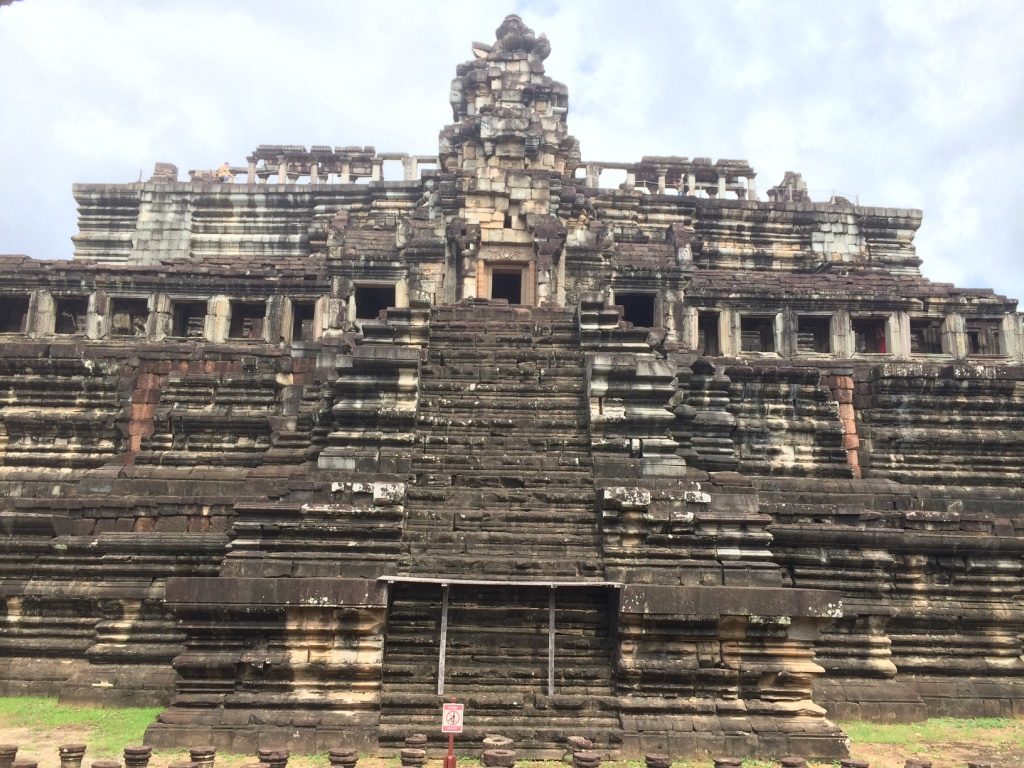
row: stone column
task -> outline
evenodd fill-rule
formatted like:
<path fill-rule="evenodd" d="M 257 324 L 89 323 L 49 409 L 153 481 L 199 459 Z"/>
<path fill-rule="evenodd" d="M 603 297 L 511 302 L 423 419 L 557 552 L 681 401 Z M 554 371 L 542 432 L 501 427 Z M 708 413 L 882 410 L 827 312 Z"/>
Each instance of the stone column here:
<path fill-rule="evenodd" d="M 319 168 L 318 163 L 314 161 L 311 163 L 310 170 L 310 184 L 319 184 Z"/>
<path fill-rule="evenodd" d="M 718 195 L 719 200 L 725 198 L 727 191 L 727 177 L 723 175 L 719 175 L 717 182 Z"/>
<path fill-rule="evenodd" d="M 383 161 L 379 158 L 372 158 L 371 173 L 371 181 L 378 181 L 382 180 L 382 167 Z"/>
<path fill-rule="evenodd" d="M 278 172 L 278 183 L 283 184 L 288 184 L 288 170 L 286 161 L 281 161 L 279 165 Z"/>
<path fill-rule="evenodd" d="M 347 184 L 351 183 L 351 167 L 349 162 L 343 162 L 339 174 L 339 183 L 343 184 Z"/>
<path fill-rule="evenodd" d="M 80 768 L 87 748 L 85 744 L 66 744 L 58 747 L 58 754 L 60 762 L 60 768 Z"/>
<path fill-rule="evenodd" d="M 694 172 L 689 172 L 686 176 L 686 194 L 693 197 L 696 193 L 696 176 Z"/>
<path fill-rule="evenodd" d="M 215 343 L 222 343 L 227 340 L 230 327 L 231 311 L 229 296 L 218 295 L 210 298 L 208 302 L 204 334 L 207 341 Z"/>
<path fill-rule="evenodd" d="M 854 344 L 850 314 L 847 310 L 837 310 L 833 315 L 831 323 L 831 347 L 835 357 L 847 359 L 853 356 L 853 350 Z"/>
<path fill-rule="evenodd" d="M 102 339 L 108 336 L 110 323 L 109 314 L 111 302 L 107 294 L 101 290 L 89 294 L 85 333 L 86 338 L 93 340 Z"/>
<path fill-rule="evenodd" d="M 667 171 L 664 169 L 658 169 L 658 173 L 657 190 L 659 194 L 665 194 L 666 190 L 666 179 Z"/>
<path fill-rule="evenodd" d="M 942 329 L 943 339 L 943 348 L 956 359 L 964 359 L 967 355 L 967 343 L 964 317 L 958 313 L 950 313 L 944 320 Z"/>
<path fill-rule="evenodd" d="M 418 159 L 414 156 L 408 156 L 403 158 L 402 157 L 403 173 L 403 177 L 405 181 L 415 181 L 418 177 Z"/>
<path fill-rule="evenodd" d="M 586 186 L 589 188 L 596 188 L 599 187 L 601 167 L 594 163 L 588 163 L 586 166 Z"/>
<path fill-rule="evenodd" d="M 31 338 L 53 334 L 55 327 L 55 304 L 51 294 L 45 289 L 36 289 L 30 297 L 27 326 L 28 334 Z"/>
<path fill-rule="evenodd" d="M 256 165 L 255 160 L 249 160 L 248 164 L 247 179 L 247 184 L 255 184 L 257 180 L 256 173 Z"/>
<path fill-rule="evenodd" d="M 147 768 L 150 759 L 152 754 L 152 747 L 146 746 L 126 746 L 123 751 L 125 768 Z"/>

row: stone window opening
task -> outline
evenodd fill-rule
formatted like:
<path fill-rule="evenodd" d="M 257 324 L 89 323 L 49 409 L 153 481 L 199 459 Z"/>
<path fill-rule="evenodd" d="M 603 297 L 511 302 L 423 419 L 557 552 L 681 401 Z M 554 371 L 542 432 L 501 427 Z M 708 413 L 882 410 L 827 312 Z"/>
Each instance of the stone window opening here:
<path fill-rule="evenodd" d="M 719 312 L 698 312 L 698 333 L 697 348 L 699 353 L 704 356 L 721 356 L 721 347 L 719 333 Z"/>
<path fill-rule="evenodd" d="M 743 316 L 740 324 L 741 352 L 770 353 L 776 352 L 774 316 Z"/>
<path fill-rule="evenodd" d="M 88 310 L 88 299 L 84 297 L 63 297 L 55 299 L 55 333 L 62 335 L 76 335 L 85 333 Z"/>
<path fill-rule="evenodd" d="M 623 292 L 615 291 L 615 303 L 623 308 L 622 319 L 634 327 L 649 328 L 656 326 L 655 308 L 656 304 L 656 294 L 643 292 Z"/>
<path fill-rule="evenodd" d="M 996 319 L 968 319 L 965 325 L 967 351 L 968 355 L 1005 355 L 1003 347 L 1001 321 Z"/>
<path fill-rule="evenodd" d="M 29 298 L 25 296 L 8 296 L 0 298 L 0 333 L 25 333 L 27 329 Z"/>
<path fill-rule="evenodd" d="M 390 307 L 395 306 L 396 292 L 394 284 L 389 284 L 379 285 L 356 285 L 354 294 L 355 304 L 355 318 L 366 320 L 378 319 L 380 313 Z"/>
<path fill-rule="evenodd" d="M 193 301 L 183 301 L 172 303 L 172 336 L 183 338 L 203 338 L 205 334 L 205 321 L 207 309 L 207 302 Z"/>
<path fill-rule="evenodd" d="M 136 299 L 114 298 L 111 304 L 111 319 L 110 332 L 112 336 L 133 337 L 144 337 L 147 333 L 147 324 L 149 313 L 147 299 Z"/>
<path fill-rule="evenodd" d="M 860 354 L 886 354 L 888 349 L 886 329 L 886 322 L 884 318 L 854 318 L 851 323 L 854 336 L 854 352 Z"/>
<path fill-rule="evenodd" d="M 231 318 L 229 328 L 229 338 L 237 339 L 262 340 L 266 308 L 264 302 L 253 302 L 231 301 Z"/>
<path fill-rule="evenodd" d="M 942 331 L 943 323 L 941 319 L 933 318 L 910 318 L 910 338 L 911 354 L 943 354 L 942 339 Z"/>
<path fill-rule="evenodd" d="M 381 180 L 386 181 L 403 181 L 405 178 L 404 166 L 401 160 L 384 159 L 381 164 Z"/>
<path fill-rule="evenodd" d="M 614 190 L 619 189 L 627 182 L 627 171 L 623 168 L 610 168 L 608 169 L 602 169 L 598 178 L 598 188 Z"/>
<path fill-rule="evenodd" d="M 796 346 L 798 353 L 821 354 L 831 353 L 831 316 L 802 315 L 798 316 Z"/>
<path fill-rule="evenodd" d="M 292 301 L 292 321 L 291 342 L 306 342 L 315 340 L 315 302 L 309 301 Z"/>

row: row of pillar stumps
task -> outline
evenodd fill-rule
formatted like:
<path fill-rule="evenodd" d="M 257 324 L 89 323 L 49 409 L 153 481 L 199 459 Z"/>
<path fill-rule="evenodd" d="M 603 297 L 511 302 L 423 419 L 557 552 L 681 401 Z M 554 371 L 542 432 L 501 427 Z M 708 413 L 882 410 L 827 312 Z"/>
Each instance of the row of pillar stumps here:
<path fill-rule="evenodd" d="M 488 768 L 514 768 L 517 762 L 512 739 L 497 734 L 488 734 L 483 740 L 482 763 Z M 573 736 L 567 738 L 568 751 L 564 761 L 576 768 L 600 768 L 603 757 L 602 753 L 593 749 L 593 742 L 585 737 Z M 153 748 L 146 746 L 127 746 L 123 752 L 123 761 L 111 760 L 96 760 L 91 763 L 91 768 L 148 768 Z M 405 739 L 405 745 L 400 754 L 401 765 L 405 768 L 421 768 L 427 761 L 426 749 L 427 735 L 413 734 Z M 214 768 L 216 749 L 212 747 L 194 747 L 189 749 L 189 760 L 173 763 L 168 768 Z M 287 749 L 260 749 L 257 753 L 258 762 L 244 768 L 286 768 L 290 755 Z M 58 747 L 60 768 L 81 768 L 87 748 L 84 744 L 69 744 Z M 39 768 L 36 761 L 16 759 L 19 747 L 15 745 L 0 745 L 0 768 Z M 355 768 L 358 758 L 357 750 L 349 748 L 330 749 L 328 755 L 331 768 Z M 645 757 L 645 768 L 671 768 L 672 758 L 665 754 L 647 753 Z M 742 768 L 742 757 L 713 757 L 714 768 Z M 778 760 L 778 768 L 809 768 L 803 757 L 783 757 Z M 841 759 L 839 768 L 871 768 L 867 761 L 854 759 Z M 906 760 L 904 768 L 933 768 L 930 761 L 910 758 Z M 990 762 L 967 762 L 967 768 L 995 768 Z"/>
<path fill-rule="evenodd" d="M 148 746 L 126 746 L 123 751 L 123 761 L 113 760 L 95 760 L 90 763 L 91 768 L 148 768 L 153 749 Z M 189 748 L 189 760 L 172 763 L 168 768 L 214 768 L 216 748 L 205 746 Z M 288 749 L 259 749 L 256 756 L 259 762 L 250 764 L 244 768 L 286 768 L 290 755 Z M 87 748 L 85 744 L 67 744 L 57 748 L 61 768 L 81 768 Z M 30 760 L 17 760 L 18 745 L 0 745 L 0 768 L 38 768 L 38 762 Z M 330 749 L 328 757 L 332 768 L 355 768 L 358 758 L 357 750 L 348 748 Z"/>

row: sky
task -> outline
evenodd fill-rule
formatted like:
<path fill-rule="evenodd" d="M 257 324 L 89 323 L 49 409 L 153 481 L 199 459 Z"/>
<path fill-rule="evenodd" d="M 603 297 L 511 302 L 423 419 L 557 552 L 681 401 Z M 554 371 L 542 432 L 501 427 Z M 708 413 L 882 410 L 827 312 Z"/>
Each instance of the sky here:
<path fill-rule="evenodd" d="M 259 144 L 373 145 L 381 152 L 436 153 L 438 131 L 452 119 L 447 92 L 457 64 L 471 58 L 470 41 L 493 42 L 495 29 L 506 13 L 516 13 L 553 44 L 546 73 L 569 86 L 569 131 L 579 139 L 584 160 L 630 162 L 651 154 L 746 159 L 754 167 L 761 196 L 789 170 L 801 171 L 815 201 L 837 193 L 865 205 L 924 209 L 924 223 L 915 241 L 926 277 L 1024 299 L 1024 4 L 1016 0 L 846 0 L 632 0 L 397 1 L 228 0 L 20 0 L 0 9 L 0 251 L 50 259 L 70 259 L 77 216 L 70 186 L 75 182 L 126 183 L 149 177 L 156 161 L 172 161 L 182 170 L 216 167 L 226 159 L 237 165 Z"/>

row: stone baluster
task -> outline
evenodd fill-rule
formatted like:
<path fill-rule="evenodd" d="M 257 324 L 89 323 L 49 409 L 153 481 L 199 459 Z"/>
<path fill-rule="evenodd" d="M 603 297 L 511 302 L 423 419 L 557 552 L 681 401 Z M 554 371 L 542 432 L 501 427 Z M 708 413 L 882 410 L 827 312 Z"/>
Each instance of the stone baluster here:
<path fill-rule="evenodd" d="M 806 760 L 802 757 L 794 756 L 788 756 L 781 758 L 779 762 L 780 768 L 808 768 Z"/>
<path fill-rule="evenodd" d="M 116 760 L 96 760 L 91 763 L 91 768 L 122 768 L 121 762 Z"/>
<path fill-rule="evenodd" d="M 171 763 L 167 768 L 198 768 L 193 762 L 189 761 L 178 761 L 180 762 Z"/>
<path fill-rule="evenodd" d="M 572 763 L 574 755 L 578 752 L 592 749 L 593 743 L 591 740 L 581 736 L 571 736 L 565 739 L 570 752 L 565 756 L 565 762 Z"/>
<path fill-rule="evenodd" d="M 847 758 L 840 761 L 840 768 L 870 768 L 869 764 L 867 761 L 851 758 Z"/>
<path fill-rule="evenodd" d="M 427 737 L 423 734 L 412 734 L 405 739 L 405 746 L 400 753 L 400 757 L 401 765 L 410 768 L 417 768 L 425 764 L 426 760 L 426 751 Z"/>
<path fill-rule="evenodd" d="M 486 734 L 482 741 L 484 749 L 511 749 L 514 743 L 511 738 L 497 734 Z"/>
<path fill-rule="evenodd" d="M 356 749 L 344 747 L 330 749 L 328 754 L 329 762 L 332 768 L 355 768 L 358 760 L 358 754 Z"/>
<path fill-rule="evenodd" d="M 58 747 L 58 752 L 60 764 L 60 768 L 80 768 L 87 748 L 86 744 L 66 744 Z"/>
<path fill-rule="evenodd" d="M 286 768 L 290 755 L 289 750 L 281 748 L 266 748 L 258 750 L 257 755 L 260 763 L 263 768 Z"/>
<path fill-rule="evenodd" d="M 33 760 L 15 760 L 13 764 L 13 768 L 38 768 L 38 762 Z"/>
<path fill-rule="evenodd" d="M 649 753 L 644 755 L 645 768 L 671 768 L 672 758 L 668 754 Z"/>
<path fill-rule="evenodd" d="M 737 757 L 712 757 L 714 768 L 741 768 L 742 764 L 742 759 Z"/>
<path fill-rule="evenodd" d="M 190 747 L 189 752 L 190 760 L 200 768 L 213 768 L 216 755 L 216 749 L 211 746 Z"/>
<path fill-rule="evenodd" d="M 491 767 L 512 768 L 516 762 L 516 754 L 512 747 L 514 741 L 510 738 L 496 734 L 487 734 L 483 740 L 483 746 L 482 761 L 485 766 Z"/>
<path fill-rule="evenodd" d="M 4 744 L 6 745 L 0 745 L 0 768 L 12 768 L 15 761 L 18 750 L 18 746 L 16 745 Z"/>
<path fill-rule="evenodd" d="M 123 751 L 123 755 L 125 768 L 148 768 L 148 764 L 152 755 L 152 747 L 140 745 L 136 746 L 126 746 Z"/>
<path fill-rule="evenodd" d="M 573 753 L 573 768 L 600 768 L 602 757 L 601 753 L 595 750 L 583 750 Z"/>

